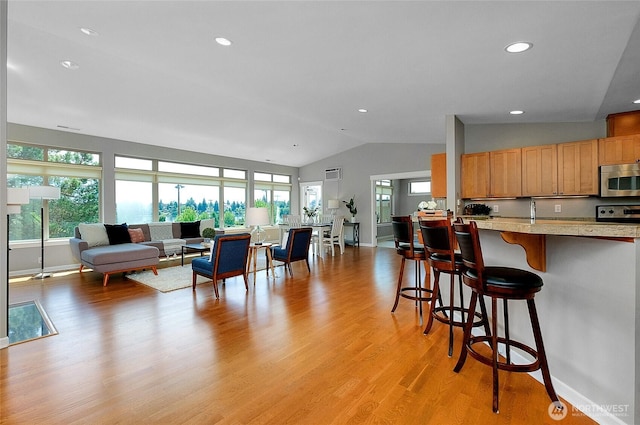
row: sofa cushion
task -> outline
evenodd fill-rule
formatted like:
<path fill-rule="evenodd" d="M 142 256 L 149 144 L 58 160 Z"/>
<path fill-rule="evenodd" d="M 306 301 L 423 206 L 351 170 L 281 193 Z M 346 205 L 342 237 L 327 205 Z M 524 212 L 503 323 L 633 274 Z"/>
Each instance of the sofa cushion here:
<path fill-rule="evenodd" d="M 180 222 L 181 229 L 181 233 L 180 238 L 184 239 L 191 238 L 195 238 L 200 237 L 200 221 L 193 222 Z"/>
<path fill-rule="evenodd" d="M 132 243 L 140 243 L 145 241 L 145 238 L 143 230 L 139 228 L 129 228 L 128 230 L 130 237 Z"/>
<path fill-rule="evenodd" d="M 183 239 L 166 239 L 162 241 L 165 255 L 167 256 L 181 253 L 182 249 L 182 246 L 186 244 L 186 241 Z"/>
<path fill-rule="evenodd" d="M 109 245 L 109 240 L 107 232 L 104 224 L 100 223 L 80 223 L 78 226 L 81 238 L 86 241 L 89 247 Z"/>
<path fill-rule="evenodd" d="M 144 223 L 145 224 L 129 224 L 129 229 L 141 229 L 143 233 L 144 237 L 144 241 L 151 241 L 151 239 L 150 232 L 148 224 Z"/>
<path fill-rule="evenodd" d="M 107 246 L 102 246 L 92 249 L 86 250 L 81 253 L 81 259 L 86 263 L 97 266 L 101 265 L 117 263 L 125 263 L 133 261 L 158 257 L 158 249 L 154 247 L 138 244 L 133 244 L 122 244 Z"/>
<path fill-rule="evenodd" d="M 131 243 L 131 239 L 128 231 L 128 227 L 126 223 L 121 224 L 104 224 L 106 229 L 110 245 L 116 245 L 126 243 Z"/>
<path fill-rule="evenodd" d="M 172 228 L 172 223 L 161 222 L 159 223 L 148 223 L 150 234 L 151 240 L 154 241 L 163 240 L 174 239 Z"/>

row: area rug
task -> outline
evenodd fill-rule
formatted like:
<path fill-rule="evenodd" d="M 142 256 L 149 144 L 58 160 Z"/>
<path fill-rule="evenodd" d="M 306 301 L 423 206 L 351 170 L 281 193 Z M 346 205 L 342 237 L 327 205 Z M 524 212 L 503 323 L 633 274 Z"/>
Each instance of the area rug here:
<path fill-rule="evenodd" d="M 127 278 L 162 292 L 169 292 L 180 289 L 187 288 L 192 286 L 192 269 L 190 264 L 185 264 L 185 266 L 176 265 L 178 266 L 159 268 L 157 269 L 158 275 L 154 275 L 153 271 L 149 270 L 127 274 Z M 256 270 L 264 270 L 266 267 L 266 261 L 262 258 L 258 258 Z M 198 275 L 197 276 L 196 284 L 211 282 L 211 279 Z M 249 269 L 252 273 L 253 268 Z"/>

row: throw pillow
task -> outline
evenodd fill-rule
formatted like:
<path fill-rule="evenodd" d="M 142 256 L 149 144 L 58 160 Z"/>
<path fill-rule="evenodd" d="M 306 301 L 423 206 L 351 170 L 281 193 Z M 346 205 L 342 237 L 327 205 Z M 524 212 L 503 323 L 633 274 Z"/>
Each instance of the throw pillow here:
<path fill-rule="evenodd" d="M 190 238 L 196 238 L 200 237 L 200 221 L 194 222 L 180 222 L 181 230 L 181 239 Z"/>
<path fill-rule="evenodd" d="M 128 231 L 128 227 L 126 223 L 120 225 L 116 224 L 115 225 L 107 224 L 103 224 L 106 229 L 110 245 L 113 245 L 127 243 L 131 243 L 131 239 Z"/>
<path fill-rule="evenodd" d="M 172 222 L 160 222 L 156 223 L 148 223 L 150 233 L 151 241 L 160 241 L 170 239 L 174 239 L 172 227 Z"/>
<path fill-rule="evenodd" d="M 109 241 L 107 233 L 105 227 L 102 223 L 93 223 L 89 224 L 85 223 L 80 223 L 78 226 L 79 231 L 82 239 L 87 242 L 89 247 L 109 245 Z"/>
<path fill-rule="evenodd" d="M 134 229 L 130 228 L 128 228 L 128 232 L 130 236 L 131 240 L 131 242 L 136 243 L 144 242 L 145 238 L 142 229 L 138 228 Z"/>

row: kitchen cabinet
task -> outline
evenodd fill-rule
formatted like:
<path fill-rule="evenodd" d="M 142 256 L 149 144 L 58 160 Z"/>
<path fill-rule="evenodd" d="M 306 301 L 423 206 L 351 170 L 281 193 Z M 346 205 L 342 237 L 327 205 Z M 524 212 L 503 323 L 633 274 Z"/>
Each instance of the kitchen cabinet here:
<path fill-rule="evenodd" d="M 598 195 L 599 191 L 598 182 L 599 178 L 598 173 L 598 139 L 558 144 L 557 149 L 558 173 L 558 195 Z"/>
<path fill-rule="evenodd" d="M 553 196 L 558 194 L 558 169 L 557 148 L 556 144 L 549 145 L 533 146 L 522 148 L 522 195 L 527 197 L 532 196 Z"/>
<path fill-rule="evenodd" d="M 485 198 L 489 196 L 489 152 L 466 154 L 461 155 L 461 197 L 465 199 L 476 198 Z"/>
<path fill-rule="evenodd" d="M 447 198 L 447 186 L 446 163 L 446 153 L 440 153 L 431 155 L 431 194 L 432 198 Z"/>
<path fill-rule="evenodd" d="M 490 186 L 489 197 L 518 197 L 522 195 L 522 189 L 521 180 L 522 176 L 521 169 L 521 149 L 510 149 L 494 151 L 489 152 L 489 160 L 490 164 L 489 175 Z"/>
<path fill-rule="evenodd" d="M 599 139 L 599 165 L 608 165 L 634 163 L 640 161 L 640 134 L 611 137 Z"/>
<path fill-rule="evenodd" d="M 633 135 L 640 134 L 640 111 L 628 111 L 630 112 L 625 112 L 608 115 L 606 120 L 607 122 L 607 137 L 612 137 Z"/>

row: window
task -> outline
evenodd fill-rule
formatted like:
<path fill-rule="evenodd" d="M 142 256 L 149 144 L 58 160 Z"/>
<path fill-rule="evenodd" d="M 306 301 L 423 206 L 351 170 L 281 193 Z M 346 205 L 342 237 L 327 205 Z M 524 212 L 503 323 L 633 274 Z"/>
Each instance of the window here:
<path fill-rule="evenodd" d="M 390 180 L 378 180 L 376 183 L 376 211 L 377 223 L 390 223 L 391 221 L 392 210 L 393 188 Z"/>
<path fill-rule="evenodd" d="M 431 193 L 431 181 L 413 181 L 409 183 L 409 195 L 422 195 Z"/>
<path fill-rule="evenodd" d="M 244 224 L 246 205 L 246 187 L 229 185 L 225 184 L 223 193 L 224 195 L 224 212 L 223 219 L 225 227 L 243 226 Z"/>
<path fill-rule="evenodd" d="M 24 187 L 40 185 L 49 185 L 59 187 L 61 194 L 60 200 L 31 200 L 29 204 L 22 206 L 20 214 L 10 216 L 10 233 L 9 237 L 12 241 L 39 239 L 41 230 L 40 209 L 43 209 L 45 221 L 42 226 L 45 239 L 73 237 L 75 226 L 82 222 L 100 222 L 100 183 L 102 171 L 100 158 L 98 154 L 88 152 L 63 150 L 10 142 L 7 145 L 7 177 L 8 187 Z"/>
<path fill-rule="evenodd" d="M 146 182 L 119 180 L 116 180 L 115 184 L 116 198 L 116 221 L 119 223 L 125 222 L 130 223 L 145 223 L 153 221 L 152 182 Z"/>
<path fill-rule="evenodd" d="M 290 214 L 291 184 L 290 186 L 291 177 L 286 175 L 282 175 L 258 172 L 254 172 L 254 206 L 268 208 L 271 223 L 279 223 L 283 222 L 283 216 Z"/>
<path fill-rule="evenodd" d="M 153 221 L 153 217 L 160 221 L 177 222 L 193 221 L 213 218 L 216 227 L 243 225 L 246 200 L 246 171 L 208 166 L 116 156 L 116 213 L 119 221 L 134 222 L 146 222 Z M 223 222 L 221 222 L 221 205 L 223 201 L 223 195 L 231 200 L 223 211 Z M 230 212 L 225 216 L 224 211 Z"/>

